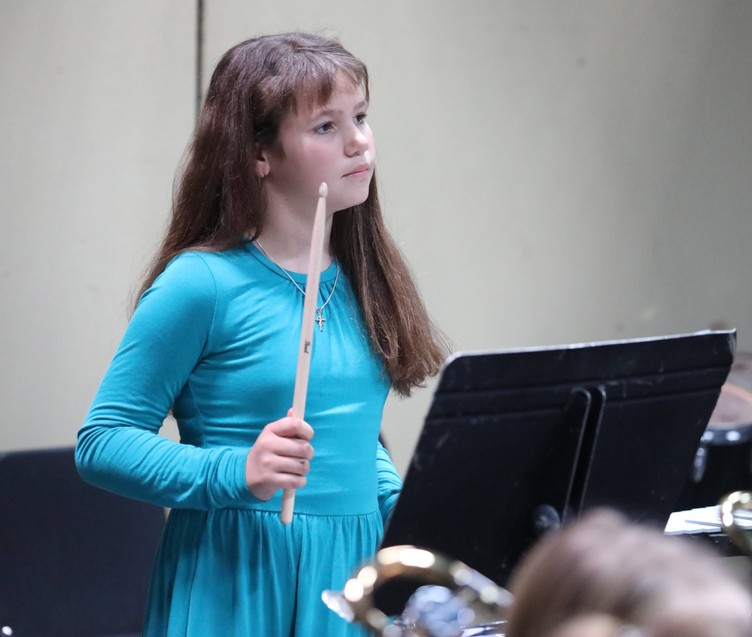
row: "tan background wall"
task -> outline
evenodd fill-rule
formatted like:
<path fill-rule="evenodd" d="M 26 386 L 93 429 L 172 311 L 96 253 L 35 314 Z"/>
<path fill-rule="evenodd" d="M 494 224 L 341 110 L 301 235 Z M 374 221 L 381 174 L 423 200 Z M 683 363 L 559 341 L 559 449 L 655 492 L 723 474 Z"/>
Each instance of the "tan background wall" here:
<path fill-rule="evenodd" d="M 720 324 L 739 328 L 739 349 L 752 352 L 752 296 L 748 289 L 752 236 L 752 4 L 744 0 L 566 0 L 498 1 L 383 0 L 379 2 L 205 0 L 203 82 L 224 50 L 239 40 L 262 32 L 301 29 L 335 34 L 370 66 L 373 97 L 370 117 L 378 145 L 380 182 L 388 221 L 411 263 L 431 312 L 459 350 L 550 344 L 685 332 Z M 165 223 L 176 166 L 189 137 L 195 112 L 196 3 L 179 0 L 0 0 L 0 406 L 0 449 L 71 444 L 125 325 L 130 296 Z M 430 398 L 431 385 L 407 401 L 389 399 L 384 430 L 399 470 L 405 469 Z"/>

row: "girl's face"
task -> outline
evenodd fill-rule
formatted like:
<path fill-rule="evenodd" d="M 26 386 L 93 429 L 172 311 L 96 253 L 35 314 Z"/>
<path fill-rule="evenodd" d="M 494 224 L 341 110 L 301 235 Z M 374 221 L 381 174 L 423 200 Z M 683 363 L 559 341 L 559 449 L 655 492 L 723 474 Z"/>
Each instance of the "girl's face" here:
<path fill-rule="evenodd" d="M 263 152 L 257 161 L 256 169 L 264 179 L 265 187 L 272 190 L 289 204 L 313 212 L 313 205 L 321 183 L 326 182 L 328 187 L 327 212 L 332 213 L 364 202 L 368 196 L 370 182 L 374 171 L 375 153 L 373 134 L 366 120 L 368 106 L 361 88 L 350 81 L 346 76 L 340 75 L 332 95 L 326 104 L 305 108 L 290 113 L 281 121 L 276 148 Z"/>

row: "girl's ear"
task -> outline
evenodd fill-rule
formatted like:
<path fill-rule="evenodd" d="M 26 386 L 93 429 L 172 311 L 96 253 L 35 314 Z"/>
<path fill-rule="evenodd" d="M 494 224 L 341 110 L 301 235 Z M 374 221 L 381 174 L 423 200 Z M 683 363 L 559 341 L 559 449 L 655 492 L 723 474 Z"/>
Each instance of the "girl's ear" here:
<path fill-rule="evenodd" d="M 267 157 L 266 151 L 259 150 L 256 157 L 254 165 L 256 175 L 262 179 L 268 175 L 270 171 L 270 166 Z"/>

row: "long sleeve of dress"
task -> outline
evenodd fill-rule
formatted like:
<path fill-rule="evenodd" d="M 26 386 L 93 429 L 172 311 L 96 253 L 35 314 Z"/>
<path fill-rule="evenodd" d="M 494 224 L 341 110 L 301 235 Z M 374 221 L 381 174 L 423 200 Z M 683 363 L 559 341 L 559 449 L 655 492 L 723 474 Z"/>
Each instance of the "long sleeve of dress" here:
<path fill-rule="evenodd" d="M 158 435 L 158 431 L 180 392 L 186 391 L 186 381 L 207 347 L 211 338 L 216 302 L 216 286 L 210 271 L 198 256 L 188 254 L 173 261 L 142 298 L 100 387 L 78 438 L 76 460 L 79 471 L 84 479 L 103 488 L 131 497 L 174 508 L 212 509 L 225 507 L 253 498 L 245 484 L 245 463 L 248 450 L 230 447 L 208 448 L 176 443 Z"/>
<path fill-rule="evenodd" d="M 379 509 L 384 523 L 386 523 L 396 502 L 402 487 L 402 480 L 395 468 L 387 451 L 379 441 L 377 448 L 377 458 L 376 458 L 378 482 L 378 495 Z"/>

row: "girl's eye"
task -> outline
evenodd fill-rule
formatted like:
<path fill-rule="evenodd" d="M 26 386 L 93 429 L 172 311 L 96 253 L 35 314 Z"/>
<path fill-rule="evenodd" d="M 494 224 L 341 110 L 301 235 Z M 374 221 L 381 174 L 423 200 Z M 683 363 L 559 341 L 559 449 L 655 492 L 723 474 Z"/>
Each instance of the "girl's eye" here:
<path fill-rule="evenodd" d="M 357 115 L 356 114 L 355 121 L 359 124 L 364 124 L 367 118 L 367 114 L 365 113 L 361 113 Z"/>
<path fill-rule="evenodd" d="M 320 125 L 315 128 L 314 132 L 318 134 L 325 134 L 331 131 L 334 127 L 331 122 L 327 122 Z"/>

